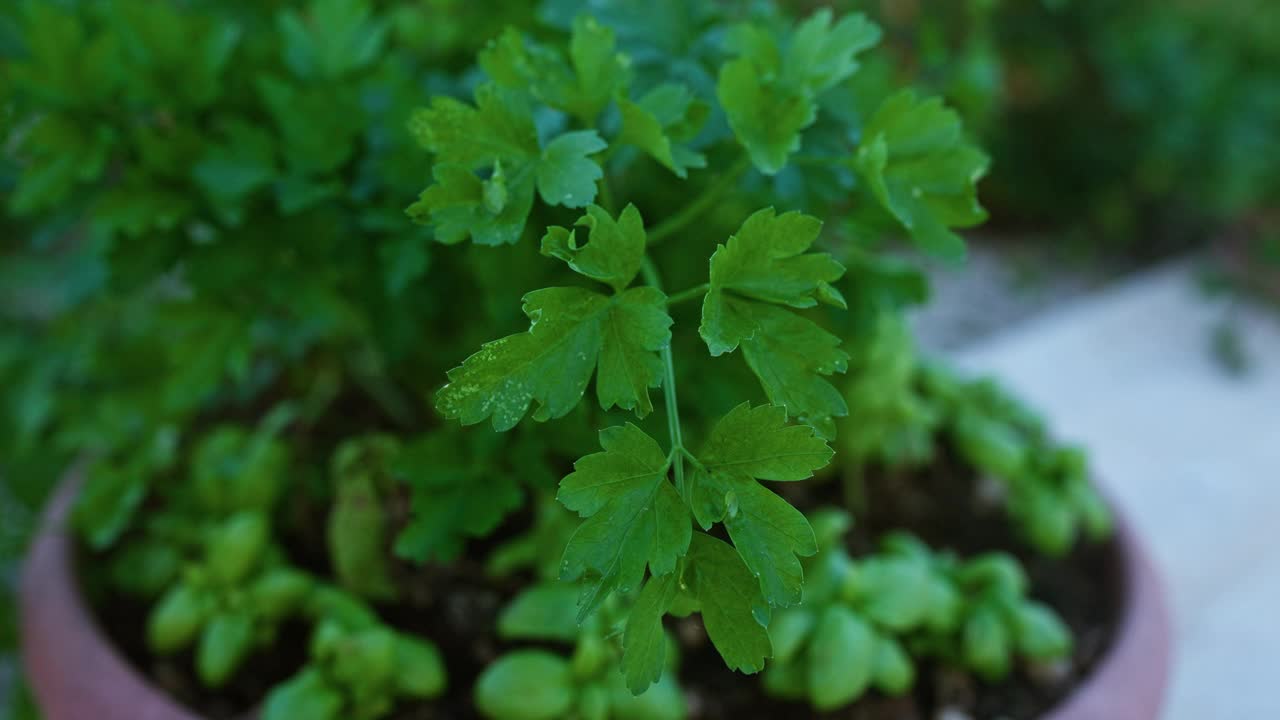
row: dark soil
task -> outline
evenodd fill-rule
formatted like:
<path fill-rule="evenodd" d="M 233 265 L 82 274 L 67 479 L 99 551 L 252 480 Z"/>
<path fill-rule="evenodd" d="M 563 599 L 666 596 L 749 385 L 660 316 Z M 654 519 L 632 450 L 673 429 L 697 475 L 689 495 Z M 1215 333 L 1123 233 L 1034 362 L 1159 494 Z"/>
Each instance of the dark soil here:
<path fill-rule="evenodd" d="M 692 720 L 806 720 L 1035 720 L 1067 695 L 1107 651 L 1120 607 L 1121 570 L 1115 544 L 1081 545 L 1066 558 L 1050 559 L 1037 555 L 1019 539 L 1001 509 L 983 497 L 979 481 L 948 457 L 930 467 L 910 474 L 871 474 L 866 489 L 873 506 L 859 520 L 847 543 L 855 556 L 866 553 L 883 533 L 898 529 L 912 531 L 936 549 L 949 549 L 962 557 L 997 549 L 1017 555 L 1029 572 L 1033 596 L 1055 608 L 1075 633 L 1076 645 L 1071 661 L 1052 668 L 1019 667 L 1003 684 L 986 684 L 964 672 L 932 662 L 920 663 L 915 690 L 900 699 L 870 695 L 841 711 L 820 714 L 801 704 L 776 701 L 763 695 L 756 680 L 728 671 L 706 638 L 697 617 L 671 623 L 683 645 L 680 683 L 685 688 Z M 434 703 L 402 707 L 392 720 L 471 720 L 479 717 L 471 705 L 471 687 L 484 666 L 512 647 L 492 634 L 500 608 L 529 580 L 521 577 L 497 583 L 474 561 L 463 561 L 448 566 L 402 569 L 402 603 L 378 609 L 391 625 L 431 638 L 449 661 L 449 691 Z M 104 627 L 127 655 L 163 689 L 212 720 L 246 718 L 271 686 L 289 677 L 306 661 L 306 627 L 284 627 L 273 654 L 258 653 L 230 687 L 213 694 L 194 679 L 190 654 L 162 660 L 151 658 L 143 646 L 145 606 L 134 601 L 100 598 L 96 603 Z M 840 483 L 834 481 L 785 484 L 788 499 L 803 510 L 840 503 Z M 299 564 L 324 573 L 323 539 L 293 538 Z M 484 547 L 517 533 L 529 520 L 516 515 Z M 479 542 L 469 552 L 470 557 L 485 557 Z"/>

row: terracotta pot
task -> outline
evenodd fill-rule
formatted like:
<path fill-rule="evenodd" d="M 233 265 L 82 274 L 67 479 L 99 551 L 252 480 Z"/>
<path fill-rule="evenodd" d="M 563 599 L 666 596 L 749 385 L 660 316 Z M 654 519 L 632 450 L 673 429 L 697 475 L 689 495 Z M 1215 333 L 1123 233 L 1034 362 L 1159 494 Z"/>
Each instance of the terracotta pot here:
<path fill-rule="evenodd" d="M 24 666 L 38 702 L 48 720 L 202 720 L 150 685 L 111 645 L 82 601 L 75 568 L 75 540 L 67 519 L 79 484 L 79 475 L 71 472 L 45 511 L 42 526 L 25 563 L 20 586 Z M 1124 604 L 1117 634 L 1108 653 L 1092 675 L 1062 704 L 1042 720 L 1157 720 L 1160 714 L 1170 658 L 1169 619 L 1159 578 L 1144 548 L 1123 522 L 1117 529 L 1122 558 Z"/>
<path fill-rule="evenodd" d="M 1121 553 L 1120 583 L 1123 600 L 1121 612 L 1112 646 L 1090 676 L 1060 705 L 1048 713 L 1044 720 L 1156 720 L 1160 718 L 1168 677 L 1171 655 L 1170 617 L 1161 581 L 1151 558 L 1130 526 L 1121 519 L 1117 526 L 1117 538 Z"/>
<path fill-rule="evenodd" d="M 70 513 L 80 482 L 79 472 L 71 471 L 45 510 L 40 530 L 27 556 L 19 585 L 23 660 L 27 678 L 46 720 L 201 720 L 199 716 L 185 709 L 148 683 L 112 646 L 85 605 L 79 590 L 75 564 L 75 537 L 70 525 Z"/>

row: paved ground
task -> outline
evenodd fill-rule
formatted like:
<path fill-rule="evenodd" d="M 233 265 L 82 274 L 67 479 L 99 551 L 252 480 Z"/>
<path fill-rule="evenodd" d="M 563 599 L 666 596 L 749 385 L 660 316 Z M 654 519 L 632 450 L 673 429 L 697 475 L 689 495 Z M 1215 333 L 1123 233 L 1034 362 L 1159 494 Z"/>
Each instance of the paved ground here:
<path fill-rule="evenodd" d="M 1280 718 L 1280 620 L 1280 557 L 1275 551 L 1280 521 L 1280 322 L 1273 316 L 1245 309 L 1236 317 L 1254 368 L 1241 378 L 1228 375 L 1208 351 L 1210 334 L 1222 316 L 1222 308 L 1206 300 L 1195 286 L 1193 265 L 1181 263 L 1162 267 L 1110 289 L 1043 314 L 965 350 L 960 357 L 969 367 L 996 373 L 1049 416 L 1064 437 L 1090 446 L 1095 467 L 1152 547 L 1165 575 L 1174 610 L 1177 650 L 1167 720 Z"/>
<path fill-rule="evenodd" d="M 934 301 L 912 313 L 912 323 L 922 347 L 929 351 L 952 351 L 968 347 L 997 332 L 1028 320 L 1054 307 L 1102 288 L 1115 280 L 1119 269 L 1114 262 L 1085 262 L 1067 255 L 1053 243 L 1035 238 L 1004 238 L 998 241 L 971 243 L 968 259 L 962 267 L 953 268 L 927 262 Z"/>

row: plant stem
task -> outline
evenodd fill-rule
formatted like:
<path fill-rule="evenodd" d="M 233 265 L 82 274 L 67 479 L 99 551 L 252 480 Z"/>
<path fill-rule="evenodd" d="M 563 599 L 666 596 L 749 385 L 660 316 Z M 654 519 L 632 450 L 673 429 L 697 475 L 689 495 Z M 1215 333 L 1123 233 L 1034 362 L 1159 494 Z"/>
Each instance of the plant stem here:
<path fill-rule="evenodd" d="M 648 234 L 648 244 L 652 247 L 685 228 L 716 203 L 724 193 L 730 190 L 750 165 L 749 157 L 744 155 L 715 182 L 704 190 L 702 194 L 679 212 L 658 225 Z"/>
<path fill-rule="evenodd" d="M 600 205 L 611 215 L 616 215 L 616 209 L 615 202 L 607 170 L 602 176 L 600 181 L 599 190 Z"/>
<path fill-rule="evenodd" d="M 686 451 L 684 447 L 680 422 L 673 356 L 669 342 L 661 351 L 660 355 L 664 368 L 663 391 L 667 415 L 676 490 L 683 496 L 685 492 L 684 473 L 684 462 Z M 646 256 L 642 263 L 642 273 L 646 283 L 661 292 L 662 286 L 661 279 L 656 267 L 650 258 Z"/>
<path fill-rule="evenodd" d="M 677 293 L 668 297 L 667 306 L 673 306 L 691 300 L 697 299 L 703 296 L 710 290 L 710 283 L 704 283 L 702 284 Z"/>

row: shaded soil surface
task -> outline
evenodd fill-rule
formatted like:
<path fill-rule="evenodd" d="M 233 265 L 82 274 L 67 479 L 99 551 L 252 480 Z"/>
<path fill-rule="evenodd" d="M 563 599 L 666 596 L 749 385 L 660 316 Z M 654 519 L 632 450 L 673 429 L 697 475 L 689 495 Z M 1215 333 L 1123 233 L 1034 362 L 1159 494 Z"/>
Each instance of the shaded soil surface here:
<path fill-rule="evenodd" d="M 766 698 L 756 680 L 726 670 L 695 617 L 683 620 L 668 619 L 683 647 L 680 679 L 693 719 L 776 720 L 780 719 L 869 720 L 1033 720 L 1061 701 L 1105 653 L 1113 634 L 1121 600 L 1119 558 L 1113 544 L 1081 545 L 1066 558 L 1050 559 L 1036 555 L 1016 535 L 1001 510 L 985 500 L 972 474 L 945 458 L 926 470 L 899 475 L 881 474 L 868 478 L 867 495 L 874 503 L 847 539 L 854 556 L 867 553 L 880 535 L 903 528 L 918 535 L 936 549 L 949 549 L 963 557 L 995 549 L 1017 555 L 1029 572 L 1033 596 L 1055 608 L 1077 637 L 1072 659 L 1053 668 L 1020 667 L 1004 683 L 990 684 L 936 662 L 920 662 L 915 690 L 903 697 L 889 698 L 872 694 L 840 711 L 817 714 L 805 705 Z M 493 636 L 497 613 L 528 579 L 493 580 L 477 563 L 464 561 L 447 567 L 403 568 L 401 604 L 379 609 L 386 622 L 433 639 L 448 659 L 449 691 L 437 702 L 399 708 L 392 720 L 468 720 L 479 717 L 471 705 L 470 690 L 483 667 L 512 646 Z M 96 600 L 102 625 L 130 658 L 162 688 L 212 720 L 245 718 L 270 687 L 292 675 L 305 662 L 307 639 L 305 626 L 283 627 L 272 654 L 257 653 L 229 687 L 216 694 L 202 688 L 193 676 L 191 653 L 157 660 L 144 651 L 146 606 L 114 597 Z M 839 482 L 787 483 L 788 499 L 803 510 L 840 503 Z M 323 541 L 312 538 L 294 560 L 315 571 L 324 572 Z M 529 518 L 516 516 L 486 546 L 520 530 Z M 484 547 L 471 547 L 470 557 L 483 557 Z"/>

